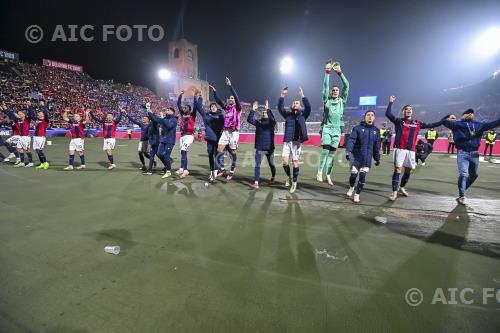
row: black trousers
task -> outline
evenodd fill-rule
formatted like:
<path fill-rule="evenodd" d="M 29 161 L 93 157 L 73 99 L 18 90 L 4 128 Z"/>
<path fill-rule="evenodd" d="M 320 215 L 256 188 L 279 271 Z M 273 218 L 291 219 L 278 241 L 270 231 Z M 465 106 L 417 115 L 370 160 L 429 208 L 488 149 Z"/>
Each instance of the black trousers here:
<path fill-rule="evenodd" d="M 451 142 L 449 142 L 448 148 L 447 150 L 449 154 L 451 149 L 451 151 L 452 155 L 454 152 L 455 147 L 455 143 Z"/>
<path fill-rule="evenodd" d="M 489 147 L 489 156 L 492 156 L 492 152 L 494 145 L 492 144 L 486 143 L 485 146 L 484 152 L 484 156 L 486 156 L 488 147 Z"/>
<path fill-rule="evenodd" d="M 382 153 L 385 154 L 389 154 L 390 152 L 390 141 L 383 141 L 382 144 Z"/>

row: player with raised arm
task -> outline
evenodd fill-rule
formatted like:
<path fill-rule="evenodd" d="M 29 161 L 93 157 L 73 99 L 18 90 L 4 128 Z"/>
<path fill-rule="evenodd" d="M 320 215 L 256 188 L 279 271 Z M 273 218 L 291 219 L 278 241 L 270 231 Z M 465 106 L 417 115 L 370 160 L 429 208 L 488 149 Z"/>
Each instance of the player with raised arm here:
<path fill-rule="evenodd" d="M 358 125 L 353 128 L 346 145 L 346 157 L 351 163 L 351 174 L 349 180 L 350 187 L 346 195 L 352 198 L 353 203 L 360 203 L 360 194 L 363 189 L 366 179 L 366 175 L 370 170 L 372 159 L 375 160 L 375 164 L 377 167 L 380 163 L 380 130 L 374 125 L 375 117 L 375 112 L 372 110 L 368 110 L 364 116 L 364 120 Z M 355 189 L 356 178 L 358 178 L 358 182 Z"/>
<path fill-rule="evenodd" d="M 181 177 L 179 178 L 184 178 L 189 175 L 188 166 L 188 156 L 187 156 L 189 148 L 194 141 L 194 134 L 197 110 L 196 106 L 191 107 L 191 105 L 186 104 L 182 107 L 182 98 L 184 94 L 184 91 L 181 91 L 181 93 L 178 97 L 177 106 L 179 114 L 180 128 L 180 144 L 181 160 L 181 164 L 180 168 L 175 173 Z M 195 102 L 199 93 L 199 92 L 195 91 L 194 100 Z"/>
<path fill-rule="evenodd" d="M 6 115 L 14 122 L 13 127 L 13 136 L 18 135 L 18 138 L 16 147 L 19 154 L 20 162 L 15 164 L 16 167 L 34 167 L 32 156 L 30 148 L 31 144 L 31 138 L 29 134 L 29 130 L 31 119 L 33 112 L 30 100 L 27 103 L 27 112 L 23 111 L 14 112 L 10 110 L 3 103 L 1 108 L 5 115 Z M 24 154 L 25 152 L 28 158 L 28 162 L 29 163 L 25 164 L 25 159 Z"/>
<path fill-rule="evenodd" d="M 150 175 L 152 172 L 152 159 L 156 153 L 164 165 L 164 172 L 162 180 L 171 176 L 171 161 L 170 157 L 176 140 L 176 130 L 178 119 L 175 113 L 175 109 L 171 107 L 167 107 L 164 113 L 164 117 L 160 117 L 154 114 L 149 107 L 147 109 L 149 118 L 154 125 L 160 125 L 160 131 L 159 142 L 157 152 L 151 152 L 151 157 L 148 170 L 145 174 Z M 153 129 L 152 125 L 151 129 Z"/>
<path fill-rule="evenodd" d="M 325 66 L 325 75 L 323 85 L 323 97 L 324 113 L 321 130 L 321 142 L 322 150 L 317 172 L 317 181 L 323 182 L 323 171 L 326 167 L 326 177 L 327 181 L 330 186 L 334 185 L 331 179 L 331 175 L 333 168 L 334 155 L 340 143 L 341 133 L 341 129 L 344 125 L 344 107 L 347 101 L 349 90 L 349 82 L 343 73 L 339 64 L 334 65 L 333 61 L 329 60 Z M 337 74 L 342 82 L 342 92 L 340 93 L 339 86 L 334 85 L 330 91 L 329 83 L 330 79 L 330 74 L 332 70 Z"/>
<path fill-rule="evenodd" d="M 258 108 L 258 102 L 256 101 L 252 104 L 252 109 L 248 115 L 247 122 L 255 126 L 256 127 L 255 138 L 255 147 L 256 151 L 255 158 L 254 183 L 249 187 L 252 189 L 259 189 L 260 167 L 264 154 L 265 155 L 271 170 L 271 179 L 268 180 L 268 184 L 271 185 L 275 183 L 276 168 L 274 164 L 274 152 L 275 146 L 274 142 L 276 121 L 272 112 L 269 108 L 269 102 L 266 100 L 260 119 L 256 119 L 255 114 Z"/>
<path fill-rule="evenodd" d="M 9 153 L 9 155 L 5 158 L 4 158 L 3 162 L 10 162 L 10 159 L 15 159 L 15 162 L 11 162 L 19 165 L 20 161 L 19 154 L 16 147 L 19 140 L 19 133 L 17 127 L 13 121 L 9 117 L 5 117 L 0 123 L 1 126 L 7 126 L 11 127 L 12 132 L 10 137 L 5 140 L 5 146 Z M 0 101 L 0 111 L 8 107 L 4 103 Z"/>
<path fill-rule="evenodd" d="M 115 147 L 116 141 L 116 129 L 118 125 L 122 118 L 123 110 L 120 110 L 119 114 L 115 117 L 112 112 L 106 112 L 104 116 L 100 117 L 95 116 L 91 111 L 90 114 L 93 120 L 103 125 L 103 136 L 104 140 L 103 145 L 103 149 L 106 153 L 109 161 L 109 165 L 107 169 L 110 171 L 114 169 L 116 166 L 114 162 L 113 151 Z"/>
<path fill-rule="evenodd" d="M 232 85 L 230 80 L 227 76 L 225 82 L 230 89 L 231 93 L 225 104 L 218 96 L 213 86 L 210 86 L 213 91 L 214 98 L 219 106 L 223 109 L 224 121 L 224 128 L 218 143 L 217 154 L 217 162 L 219 169 L 217 175 L 218 176 L 224 175 L 225 171 L 224 164 L 224 151 L 228 145 L 229 146 L 229 150 L 232 160 L 230 171 L 226 180 L 231 181 L 234 175 L 237 159 L 237 149 L 239 140 L 240 120 L 242 108 L 236 91 Z"/>
<path fill-rule="evenodd" d="M 289 110 L 285 109 L 284 104 L 284 99 L 288 92 L 288 87 L 284 87 L 282 91 L 278 104 L 278 110 L 285 120 L 284 137 L 282 156 L 282 164 L 287 176 L 285 184 L 286 188 L 290 186 L 290 193 L 294 193 L 297 188 L 297 182 L 299 174 L 299 160 L 301 151 L 302 143 L 308 140 L 306 121 L 311 112 L 311 106 L 308 100 L 304 95 L 303 89 L 299 87 L 299 95 L 301 98 L 304 105 L 304 109 L 302 109 L 301 100 L 294 100 Z M 292 156 L 293 168 L 293 176 L 290 171 L 289 160 L 290 155 Z"/>
<path fill-rule="evenodd" d="M 148 116 L 142 117 L 142 123 L 133 118 L 132 116 L 126 113 L 127 118 L 133 123 L 137 125 L 141 130 L 141 135 L 138 146 L 138 154 L 142 165 L 141 170 L 146 173 L 147 169 L 145 162 L 145 157 L 149 159 L 150 157 L 148 147 L 148 134 L 151 124 Z"/>
<path fill-rule="evenodd" d="M 204 109 L 202 96 L 200 94 L 197 99 L 195 95 L 195 106 L 202 117 L 205 127 L 205 140 L 207 144 L 207 150 L 209 161 L 210 170 L 209 181 L 212 182 L 215 180 L 216 174 L 216 167 L 217 145 L 220 139 L 224 125 L 224 116 L 221 110 L 217 108 L 217 103 L 210 103 L 210 109 L 207 113 Z"/>
<path fill-rule="evenodd" d="M 35 120 L 35 130 L 33 138 L 33 147 L 37 153 L 41 164 L 37 166 L 36 169 L 42 169 L 46 170 L 50 167 L 43 150 L 45 145 L 46 139 L 46 134 L 47 128 L 49 124 L 49 117 L 48 110 L 43 101 L 39 101 L 39 111 L 32 110 L 31 118 Z"/>
<path fill-rule="evenodd" d="M 412 119 L 413 110 L 411 105 L 405 105 L 402 109 L 403 118 L 397 118 L 392 112 L 392 106 L 397 97 L 390 95 L 389 102 L 385 115 L 395 126 L 394 155 L 394 170 L 392 178 L 392 193 L 389 197 L 389 201 L 395 201 L 398 196 L 398 192 L 407 198 L 410 194 L 406 191 L 405 187 L 409 180 L 411 171 L 416 168 L 415 150 L 419 132 L 421 129 L 434 128 L 442 125 L 448 116 L 435 123 L 423 123 L 418 120 Z M 404 173 L 400 181 L 400 175 L 403 167 Z"/>
<path fill-rule="evenodd" d="M 458 182 L 458 187 L 459 197 L 456 199 L 459 204 L 466 204 L 465 194 L 468 189 L 474 182 L 477 178 L 479 173 L 479 148 L 483 133 L 500 125 L 500 118 L 490 122 L 479 122 L 474 120 L 474 109 L 467 109 L 462 115 L 461 119 L 457 121 L 455 116 L 451 116 L 448 120 L 444 121 L 444 126 L 452 130 L 454 140 L 457 150 Z"/>
<path fill-rule="evenodd" d="M 71 133 L 71 140 L 69 146 L 69 165 L 63 169 L 68 171 L 74 169 L 74 160 L 75 150 L 79 154 L 81 163 L 80 166 L 76 167 L 77 170 L 86 168 L 85 161 L 84 153 L 85 125 L 90 122 L 89 114 L 90 110 L 85 110 L 85 119 L 82 121 L 81 116 L 78 112 L 73 114 L 73 119 L 70 119 L 68 115 L 69 110 L 65 108 L 63 115 L 63 120 L 69 124 Z"/>

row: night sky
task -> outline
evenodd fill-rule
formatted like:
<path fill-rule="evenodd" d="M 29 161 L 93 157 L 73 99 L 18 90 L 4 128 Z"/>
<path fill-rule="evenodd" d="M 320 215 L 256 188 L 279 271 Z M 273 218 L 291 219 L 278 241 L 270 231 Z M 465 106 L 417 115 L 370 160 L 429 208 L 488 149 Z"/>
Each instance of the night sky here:
<path fill-rule="evenodd" d="M 348 105 L 357 105 L 359 95 L 379 95 L 379 105 L 392 93 L 409 102 L 424 102 L 444 88 L 477 82 L 484 79 L 500 66 L 500 58 L 481 59 L 471 53 L 471 41 L 483 30 L 492 26 L 500 26 L 500 1 L 293 1 L 143 1 L 3 1 L 0 5 L 0 49 L 19 53 L 21 60 L 39 64 L 45 58 L 81 65 L 94 78 L 113 79 L 154 88 L 154 78 L 159 67 L 167 62 L 167 42 L 181 37 L 181 17 L 184 17 L 184 37 L 199 45 L 200 76 L 223 90 L 224 75 L 229 75 L 244 101 L 267 98 L 277 99 L 280 85 L 287 83 L 293 91 L 301 84 L 316 108 L 320 105 L 324 61 L 330 57 L 341 62 L 344 72 L 352 84 Z M 101 42 L 100 27 L 104 24 L 158 24 L 165 27 L 166 36 L 162 42 L 120 42 L 116 40 L 105 43 Z M 57 24 L 96 25 L 96 40 L 92 42 L 50 42 L 49 37 Z M 40 44 L 29 44 L 24 37 L 26 27 L 35 23 L 45 30 L 45 38 Z M 279 73 L 279 62 L 287 54 L 294 59 L 296 67 L 292 74 L 284 76 Z"/>

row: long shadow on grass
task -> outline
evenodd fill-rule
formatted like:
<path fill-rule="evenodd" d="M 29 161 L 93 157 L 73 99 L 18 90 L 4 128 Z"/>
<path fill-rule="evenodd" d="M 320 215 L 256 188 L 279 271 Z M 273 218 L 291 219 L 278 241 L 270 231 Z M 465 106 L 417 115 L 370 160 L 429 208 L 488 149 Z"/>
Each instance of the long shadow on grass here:
<path fill-rule="evenodd" d="M 455 311 L 454 307 L 447 306 L 431 305 L 431 298 L 436 288 L 456 287 L 457 262 L 461 255 L 456 249 L 462 250 L 470 221 L 464 207 L 456 207 L 448 216 L 443 226 L 425 240 L 430 243 L 438 244 L 455 249 L 451 251 L 439 251 L 435 247 L 424 245 L 419 248 L 392 272 L 385 274 L 382 268 L 378 278 L 384 280 L 384 284 L 372 292 L 372 296 L 364 302 L 362 306 L 345 313 L 344 322 L 354 321 L 362 316 L 365 330 L 402 332 L 409 331 L 447 331 L 449 323 L 442 318 L 449 318 L 449 311 Z M 405 293 L 411 288 L 418 288 L 423 292 L 424 302 L 418 307 L 412 307 L 405 302 Z M 344 330 L 345 324 L 341 323 L 334 323 L 339 330 Z M 457 223 L 456 216 L 465 217 Z M 425 322 L 419 318 L 426 318 Z"/>

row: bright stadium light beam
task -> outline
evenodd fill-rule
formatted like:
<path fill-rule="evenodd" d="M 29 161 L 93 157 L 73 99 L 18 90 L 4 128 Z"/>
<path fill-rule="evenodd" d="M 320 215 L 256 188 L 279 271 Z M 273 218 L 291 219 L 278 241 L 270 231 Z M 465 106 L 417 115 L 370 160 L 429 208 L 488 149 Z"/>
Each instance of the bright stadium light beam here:
<path fill-rule="evenodd" d="M 168 69 L 161 69 L 158 71 L 158 75 L 161 80 L 166 81 L 170 79 L 172 74 L 171 73 Z"/>
<path fill-rule="evenodd" d="M 285 56 L 281 61 L 280 67 L 280 71 L 284 74 L 287 74 L 291 72 L 294 64 L 293 59 L 288 56 Z"/>
<path fill-rule="evenodd" d="M 474 50 L 477 55 L 485 58 L 494 56 L 500 52 L 500 27 L 493 27 L 484 31 L 473 44 Z"/>

